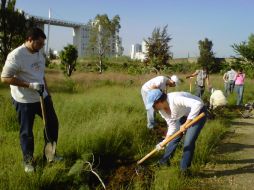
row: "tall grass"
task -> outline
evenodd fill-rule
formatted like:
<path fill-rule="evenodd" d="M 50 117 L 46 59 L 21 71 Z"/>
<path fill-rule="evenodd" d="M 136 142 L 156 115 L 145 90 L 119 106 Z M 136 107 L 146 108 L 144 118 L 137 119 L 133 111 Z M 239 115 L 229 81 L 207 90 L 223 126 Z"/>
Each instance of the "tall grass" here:
<path fill-rule="evenodd" d="M 92 189 L 101 188 L 100 184 L 97 178 L 82 165 L 87 161 L 93 163 L 96 171 L 106 183 L 111 183 L 107 180 L 113 175 L 115 170 L 126 163 L 134 163 L 150 151 L 159 140 L 146 129 L 146 115 L 143 103 L 140 94 L 140 88 L 142 83 L 152 77 L 152 75 L 136 76 L 136 77 L 111 73 L 106 73 L 102 75 L 90 74 L 74 73 L 71 79 L 66 79 L 56 71 L 50 71 L 47 75 L 49 86 L 52 92 L 52 96 L 56 112 L 60 123 L 57 153 L 61 155 L 66 159 L 63 162 L 51 165 L 45 164 L 42 158 L 42 152 L 44 144 L 43 135 L 43 124 L 40 118 L 36 117 L 34 125 L 36 173 L 29 175 L 24 173 L 23 169 L 21 152 L 19 142 L 19 127 L 17 123 L 15 110 L 12 105 L 9 93 L 9 89 L 2 85 L 0 87 L 0 147 L 1 151 L 0 158 L 0 189 Z M 159 157 L 161 153 L 154 156 L 144 164 L 151 169 L 152 173 L 142 178 L 139 176 L 125 176 L 129 179 L 129 184 L 120 184 L 114 189 L 124 189 L 127 187 L 134 189 L 143 189 L 148 186 L 152 189 L 186 189 L 190 181 L 182 178 L 178 177 L 179 162 L 181 158 L 182 150 L 180 145 L 174 157 L 171 161 L 171 167 L 157 168 L 148 165 L 154 163 Z M 194 170 L 198 170 L 199 166 L 209 161 L 210 155 L 229 125 L 225 120 L 212 120 L 207 123 L 198 138 L 193 165 Z M 176 89 L 169 90 L 180 90 L 189 91 L 189 85 L 188 80 Z M 71 168 L 80 162 L 80 169 L 73 175 L 68 175 Z M 214 80 L 214 85 L 220 88 L 224 85 L 215 81 L 219 80 Z M 246 97 L 251 97 L 246 90 Z M 252 81 L 248 81 L 247 85 L 251 85 Z M 211 76 L 217 79 L 219 76 Z"/>

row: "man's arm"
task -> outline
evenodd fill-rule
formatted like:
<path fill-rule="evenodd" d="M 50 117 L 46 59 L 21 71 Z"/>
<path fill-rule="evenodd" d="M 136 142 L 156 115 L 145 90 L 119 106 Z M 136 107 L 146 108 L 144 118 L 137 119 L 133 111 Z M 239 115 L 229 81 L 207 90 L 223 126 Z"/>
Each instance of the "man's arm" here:
<path fill-rule="evenodd" d="M 19 79 L 18 79 L 15 77 L 1 77 L 1 82 L 9 85 L 13 85 L 16 86 L 29 88 L 29 83 L 25 81 L 23 81 Z"/>
<path fill-rule="evenodd" d="M 187 75 L 186 78 L 187 79 L 191 77 L 193 77 L 197 75 L 198 75 L 198 71 L 196 71 L 190 75 Z"/>

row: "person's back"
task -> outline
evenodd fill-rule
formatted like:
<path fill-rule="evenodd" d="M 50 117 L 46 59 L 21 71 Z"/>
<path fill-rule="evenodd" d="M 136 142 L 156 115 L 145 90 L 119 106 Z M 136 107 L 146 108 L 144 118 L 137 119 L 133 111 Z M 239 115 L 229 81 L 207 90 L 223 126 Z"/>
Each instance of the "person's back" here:
<path fill-rule="evenodd" d="M 235 75 L 238 73 L 234 70 L 232 69 L 227 72 L 228 79 L 229 81 L 233 81 L 235 77 Z"/>
<path fill-rule="evenodd" d="M 147 91 L 157 88 L 163 91 L 166 89 L 167 81 L 170 79 L 164 76 L 158 76 L 154 78 L 153 78 L 148 81 L 142 86 L 142 90 Z"/>
<path fill-rule="evenodd" d="M 223 106 L 227 104 L 227 100 L 222 91 L 220 90 L 212 90 L 212 93 L 210 97 L 210 108 L 214 109 L 219 106 Z"/>

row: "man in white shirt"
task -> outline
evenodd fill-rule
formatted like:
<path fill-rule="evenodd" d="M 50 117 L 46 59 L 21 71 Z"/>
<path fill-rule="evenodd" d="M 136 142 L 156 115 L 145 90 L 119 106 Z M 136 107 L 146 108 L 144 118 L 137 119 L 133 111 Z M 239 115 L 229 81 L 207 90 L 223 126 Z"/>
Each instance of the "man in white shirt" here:
<path fill-rule="evenodd" d="M 233 68 L 232 66 L 231 69 L 227 72 L 228 82 L 228 91 L 229 93 L 233 93 L 235 84 L 235 80 L 234 80 L 237 73 Z"/>
<path fill-rule="evenodd" d="M 166 92 L 166 90 L 167 86 L 172 87 L 174 87 L 180 83 L 180 82 L 179 78 L 175 75 L 174 75 L 170 77 L 160 76 L 158 76 L 154 78 L 151 79 L 144 84 L 141 89 L 141 93 L 145 107 L 147 103 L 147 94 L 150 90 L 154 89 L 158 89 L 164 92 Z M 147 128 L 150 129 L 154 128 L 155 124 L 154 117 L 154 110 L 151 106 L 151 109 L 147 110 Z"/>
<path fill-rule="evenodd" d="M 147 104 L 146 109 L 150 109 L 152 107 L 156 110 L 158 110 L 162 117 L 166 120 L 168 127 L 167 135 L 166 138 L 172 135 L 179 130 L 184 131 L 184 125 L 190 122 L 197 116 L 202 112 L 206 113 L 206 109 L 202 100 L 198 97 L 191 94 L 187 92 L 174 92 L 166 94 L 157 89 L 148 92 L 147 97 Z M 191 166 L 191 162 L 193 158 L 195 147 L 195 142 L 206 120 L 205 116 L 196 123 L 185 132 L 184 145 L 183 155 L 180 166 L 181 171 L 184 172 Z M 165 153 L 161 159 L 159 160 L 159 164 L 166 164 L 173 153 L 182 137 L 182 136 L 176 138 L 168 144 L 166 148 Z M 157 150 L 163 149 L 160 145 L 162 142 L 156 146 Z"/>
<path fill-rule="evenodd" d="M 46 124 L 44 132 L 45 148 L 50 143 L 54 142 L 56 144 L 58 137 L 58 119 L 55 112 L 45 78 L 45 58 L 40 50 L 43 47 L 46 36 L 42 30 L 38 28 L 31 28 L 27 33 L 25 43 L 18 47 L 8 54 L 6 61 L 1 74 L 1 80 L 2 82 L 10 85 L 12 99 L 17 112 L 20 129 L 20 143 L 23 155 L 25 172 L 33 172 L 34 170 L 33 156 L 34 150 L 34 144 L 33 127 L 34 119 L 36 114 L 42 117 L 42 112 L 40 102 L 40 98 L 39 91 L 44 99 L 46 115 Z M 47 157 L 46 151 L 43 155 Z"/>

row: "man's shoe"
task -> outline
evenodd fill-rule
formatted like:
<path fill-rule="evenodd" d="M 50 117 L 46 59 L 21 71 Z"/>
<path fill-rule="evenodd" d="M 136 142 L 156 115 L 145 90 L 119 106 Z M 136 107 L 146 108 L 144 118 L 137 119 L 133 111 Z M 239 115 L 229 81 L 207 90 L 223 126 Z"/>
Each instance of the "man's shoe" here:
<path fill-rule="evenodd" d="M 26 173 L 30 173 L 34 172 L 34 167 L 31 162 L 28 162 L 24 164 L 24 170 Z"/>
<path fill-rule="evenodd" d="M 51 159 L 46 160 L 48 161 L 48 163 L 60 162 L 63 161 L 63 157 L 59 156 L 56 156 L 56 155 Z"/>
<path fill-rule="evenodd" d="M 181 170 L 180 173 L 180 177 L 184 177 L 184 178 L 188 177 L 192 177 L 192 174 L 190 170 L 188 169 L 184 170 Z"/>

